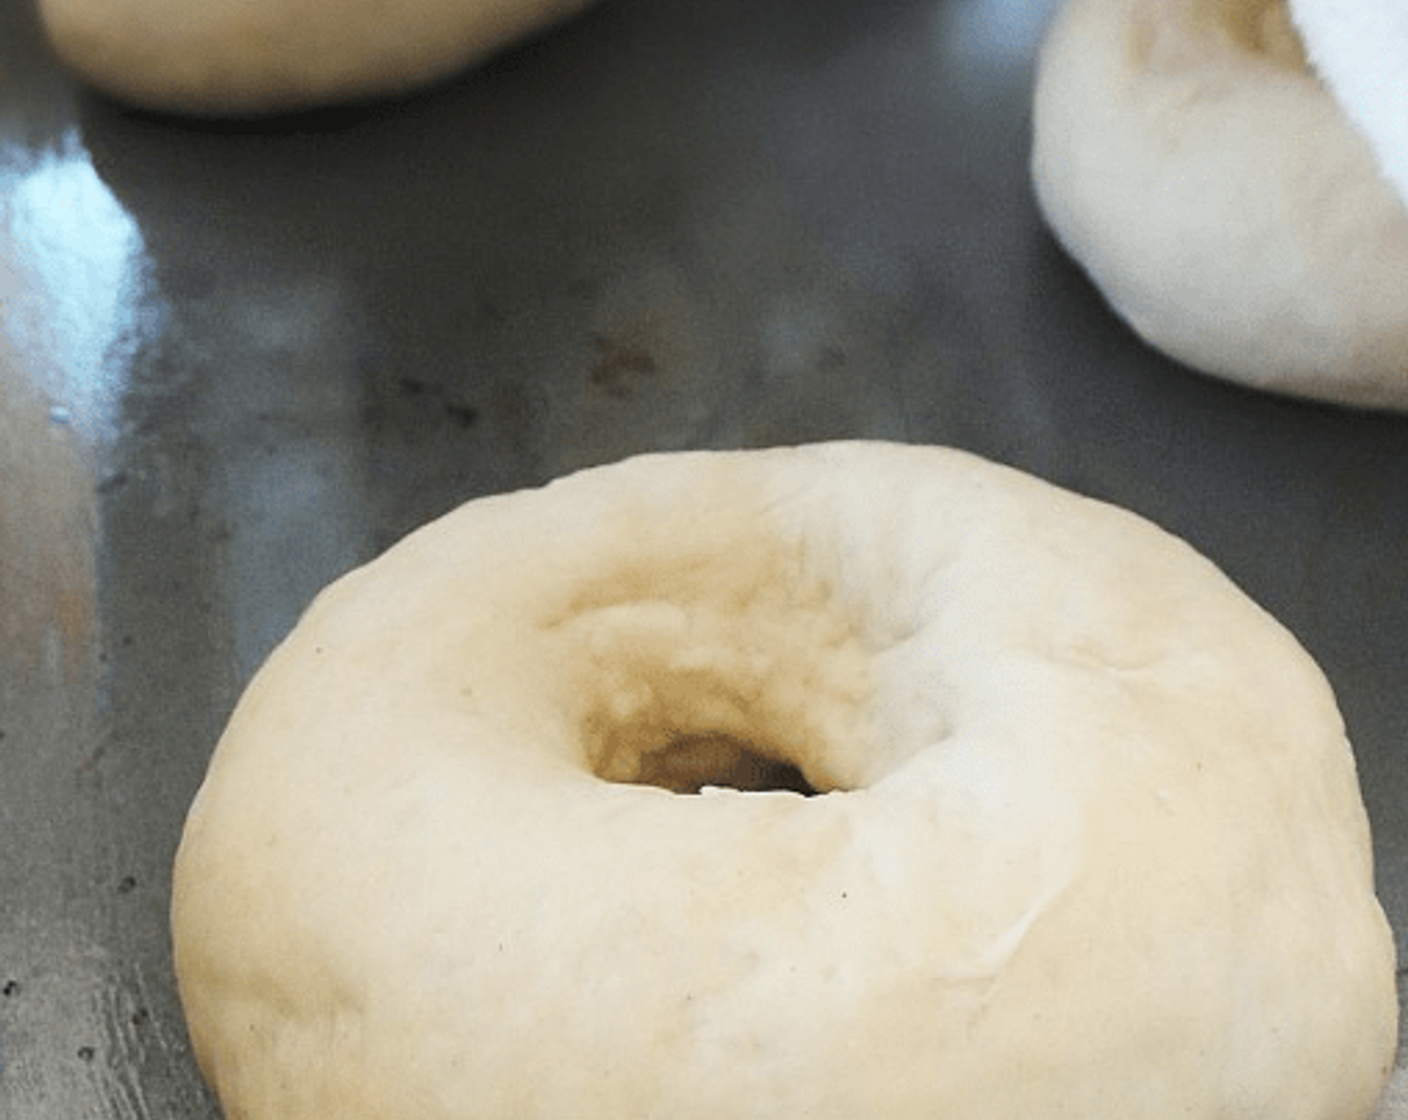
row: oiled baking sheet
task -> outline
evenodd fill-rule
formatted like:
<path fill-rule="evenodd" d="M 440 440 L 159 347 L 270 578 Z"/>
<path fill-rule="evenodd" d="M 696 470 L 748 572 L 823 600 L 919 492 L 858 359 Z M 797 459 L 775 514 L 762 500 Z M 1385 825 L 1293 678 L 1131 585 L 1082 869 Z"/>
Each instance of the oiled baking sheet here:
<path fill-rule="evenodd" d="M 1014 0 L 613 0 L 473 73 L 406 101 L 254 128 L 220 128 L 137 115 L 81 92 L 49 62 L 25 3 L 0 5 L 0 422 L 0 1117 L 213 1118 L 190 1056 L 171 977 L 166 921 L 169 867 L 185 809 L 240 687 L 319 585 L 456 503 L 646 449 L 753 446 L 846 436 L 957 444 L 1141 512 L 1193 542 L 1293 631 L 1323 665 L 1343 705 L 1373 822 L 1381 894 L 1403 946 L 1408 917 L 1408 422 L 1251 394 L 1194 375 L 1148 351 L 1118 323 L 1040 225 L 1026 174 L 1031 57 L 1052 3 Z"/>

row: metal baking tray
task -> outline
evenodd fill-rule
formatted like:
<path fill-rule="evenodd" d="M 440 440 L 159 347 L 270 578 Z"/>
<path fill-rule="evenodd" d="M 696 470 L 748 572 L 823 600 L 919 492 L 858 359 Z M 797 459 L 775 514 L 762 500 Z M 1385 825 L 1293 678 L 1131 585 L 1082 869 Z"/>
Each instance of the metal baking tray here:
<path fill-rule="evenodd" d="M 217 1114 L 194 1068 L 172 982 L 167 925 L 169 869 L 186 808 L 240 688 L 319 586 L 455 504 L 649 449 L 746 447 L 851 436 L 958 445 L 1139 512 L 1191 541 L 1300 638 L 1334 684 L 1354 744 L 1375 836 L 1379 889 L 1403 948 L 1408 921 L 1408 420 L 1251 393 L 1192 373 L 1146 348 L 1120 324 L 1041 224 L 1027 175 L 1032 58 L 1054 0 L 611 0 L 478 68 L 412 97 L 256 124 L 200 124 L 131 112 L 80 89 L 51 62 L 28 4 L 0 2 L 0 324 L 11 355 L 0 361 L 0 1117 L 28 1120 L 210 1118 Z"/>

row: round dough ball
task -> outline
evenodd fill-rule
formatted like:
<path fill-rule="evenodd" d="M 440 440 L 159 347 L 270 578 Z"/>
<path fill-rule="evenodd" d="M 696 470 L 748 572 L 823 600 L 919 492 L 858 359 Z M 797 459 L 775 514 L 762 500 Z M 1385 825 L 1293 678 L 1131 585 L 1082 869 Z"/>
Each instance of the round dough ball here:
<path fill-rule="evenodd" d="M 1391 1064 L 1396 1032 L 1393 943 L 1372 887 L 1370 839 L 1350 749 L 1327 681 L 1293 638 L 1187 546 L 1134 516 L 953 450 L 860 443 L 753 452 L 663 454 L 587 471 L 537 490 L 472 501 L 322 593 L 241 698 L 191 810 L 174 872 L 175 962 L 195 1050 L 228 1115 L 254 1120 L 292 1118 L 806 1120 L 1115 1120 L 1244 1116 L 1283 1120 L 1355 1120 L 1369 1113 Z"/>
<path fill-rule="evenodd" d="M 1054 21 L 1039 57 L 1034 107 L 1033 172 L 1038 201 L 1053 231 L 1115 309 L 1147 343 L 1197 370 L 1267 390 L 1367 407 L 1408 408 L 1408 212 L 1383 176 L 1369 147 L 1310 69 L 1282 0 L 1071 0 Z"/>
<path fill-rule="evenodd" d="M 195 114 L 251 114 L 307 108 L 338 100 L 401 93 L 479 61 L 524 35 L 585 8 L 591 0 L 408 0 L 401 4 L 361 0 L 40 0 L 40 13 L 50 41 L 61 60 L 91 84 L 117 98 L 154 110 Z"/>

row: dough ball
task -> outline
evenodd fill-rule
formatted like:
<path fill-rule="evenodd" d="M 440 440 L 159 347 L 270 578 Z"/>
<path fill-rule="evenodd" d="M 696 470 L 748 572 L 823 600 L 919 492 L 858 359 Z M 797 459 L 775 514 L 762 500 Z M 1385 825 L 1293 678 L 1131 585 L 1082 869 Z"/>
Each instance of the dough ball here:
<path fill-rule="evenodd" d="M 40 13 L 51 42 L 60 59 L 91 84 L 117 98 L 153 110 L 195 114 L 252 114 L 306 108 L 337 100 L 401 93 L 481 60 L 527 34 L 587 7 L 588 0 L 273 0 L 40 0 Z"/>
<path fill-rule="evenodd" d="M 1382 173 L 1370 147 L 1313 72 L 1283 0 L 1071 0 L 1055 19 L 1039 57 L 1034 108 L 1033 174 L 1039 204 L 1052 229 L 1120 316 L 1149 344 L 1195 369 L 1260 389 L 1366 407 L 1408 408 L 1408 212 Z"/>

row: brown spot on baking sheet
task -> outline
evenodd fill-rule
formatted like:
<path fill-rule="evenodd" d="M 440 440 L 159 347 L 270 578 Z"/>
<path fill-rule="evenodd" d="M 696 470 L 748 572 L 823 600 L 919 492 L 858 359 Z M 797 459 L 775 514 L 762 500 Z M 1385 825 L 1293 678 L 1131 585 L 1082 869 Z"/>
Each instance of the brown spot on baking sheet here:
<path fill-rule="evenodd" d="M 443 406 L 444 413 L 462 428 L 469 428 L 478 419 L 478 410 L 472 406 L 452 401 L 446 401 Z"/>
<path fill-rule="evenodd" d="M 470 428 L 478 418 L 480 412 L 476 407 L 448 395 L 444 387 L 419 377 L 407 376 L 398 379 L 397 384 L 402 395 L 409 398 L 429 397 L 438 401 L 446 417 L 463 429 Z"/>
<path fill-rule="evenodd" d="M 625 398 L 632 394 L 635 380 L 655 375 L 658 371 L 657 363 L 647 348 L 595 333 L 591 338 L 598 353 L 598 358 L 590 374 L 591 383 L 600 387 L 610 396 Z"/>

